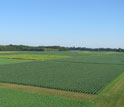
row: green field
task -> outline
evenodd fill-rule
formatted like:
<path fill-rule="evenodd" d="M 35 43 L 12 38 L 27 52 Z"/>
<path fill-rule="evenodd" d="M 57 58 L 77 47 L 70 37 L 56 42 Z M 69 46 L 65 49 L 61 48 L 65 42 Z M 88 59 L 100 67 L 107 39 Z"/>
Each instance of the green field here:
<path fill-rule="evenodd" d="M 77 101 L 75 100 L 67 99 L 56 97 L 46 95 L 42 95 L 30 93 L 22 91 L 12 90 L 13 89 L 1 88 L 0 86 L 0 107 L 89 107 L 90 105 L 90 103 L 86 102 Z"/>
<path fill-rule="evenodd" d="M 0 55 L 0 58 L 9 59 L 17 59 L 30 60 L 43 60 L 41 61 L 48 60 L 58 59 L 65 58 L 71 58 L 68 56 L 64 56 L 50 55 Z"/>
<path fill-rule="evenodd" d="M 92 52 L 52 52 L 51 51 L 51 55 L 47 55 L 50 54 L 49 52 L 43 52 L 42 51 L 41 56 L 39 52 L 31 52 L 26 52 L 21 55 L 19 53 L 11 55 L 0 55 L 1 58 L 18 59 L 31 59 L 40 60 L 42 59 L 43 61 L 35 61 L 20 63 L 8 65 L 0 65 L 0 81 L 3 82 L 14 83 L 27 85 L 31 85 L 41 87 L 50 88 L 60 90 L 72 91 L 77 92 L 81 92 L 91 94 L 95 94 L 99 92 L 101 90 L 111 81 L 123 72 L 124 64 L 122 57 L 124 56 L 123 54 L 117 53 L 106 53 L 98 52 L 100 53 Z M 51 61 L 44 61 L 45 60 L 51 59 L 53 58 L 55 60 Z M 70 56 L 70 58 L 67 57 Z M 60 58 L 65 58 L 63 59 Z"/>
<path fill-rule="evenodd" d="M 0 100 L 2 101 L 0 105 L 11 107 L 16 107 L 16 105 L 24 105 L 30 107 L 36 105 L 46 105 L 43 107 L 49 107 L 49 105 L 53 104 L 53 107 L 66 107 L 65 104 L 68 107 L 92 107 L 90 102 L 94 102 L 94 107 L 99 107 L 101 104 L 106 107 L 114 107 L 115 103 L 111 101 L 117 102 L 114 99 L 118 100 L 118 106 L 121 107 L 123 95 L 120 94 L 123 93 L 123 84 L 124 62 L 124 53 L 112 52 L 99 52 L 77 51 L 55 52 L 25 52 L 19 51 L 21 52 L 0 52 L 0 82 L 14 84 L 19 84 L 27 86 L 34 86 L 38 87 L 51 89 L 69 91 L 71 92 L 86 93 L 82 96 L 87 96 L 86 98 L 82 97 L 78 98 L 83 102 L 75 101 L 71 93 L 66 95 L 62 94 L 54 95 L 56 96 L 64 97 L 68 96 L 73 99 L 67 99 L 56 97 L 52 97 L 53 95 L 48 92 L 48 96 L 28 93 L 4 88 L 0 88 L 1 98 Z M 10 99 L 15 99 L 7 103 L 9 105 L 1 104 L 3 103 Z M 20 103 L 19 100 L 15 98 L 25 98 Z M 3 94 L 7 92 L 10 97 L 8 98 Z M 89 97 L 90 93 L 94 96 Z M 30 99 L 27 99 L 27 95 Z M 24 90 L 23 88 L 18 88 Z M 41 98 L 42 100 L 44 102 L 41 102 Z M 85 99 L 85 102 L 82 100 Z M 48 103 L 46 104 L 47 99 Z M 88 100 L 86 99 L 90 99 L 90 101 Z M 109 101 L 111 104 L 109 105 Z M 35 97 L 37 100 L 36 102 Z M 12 105 L 13 106 L 7 106 Z"/>
<path fill-rule="evenodd" d="M 124 100 L 123 102 L 124 98 L 124 73 L 123 73 L 120 75 L 109 84 L 105 87 L 97 97 L 94 102 L 95 102 L 94 106 L 92 107 L 124 107 Z"/>
<path fill-rule="evenodd" d="M 3 54 L 8 53 L 16 53 L 16 51 L 0 51 L 0 55 L 2 52 Z"/>
<path fill-rule="evenodd" d="M 29 62 L 29 60 L 22 60 L 10 59 L 0 59 L 0 65 L 3 64 L 9 64 L 18 63 Z"/>

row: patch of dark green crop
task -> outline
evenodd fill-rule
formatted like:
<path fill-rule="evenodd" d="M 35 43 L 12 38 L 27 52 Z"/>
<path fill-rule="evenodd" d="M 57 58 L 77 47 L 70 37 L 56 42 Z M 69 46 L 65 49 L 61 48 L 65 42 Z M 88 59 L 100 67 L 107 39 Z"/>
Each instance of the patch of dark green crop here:
<path fill-rule="evenodd" d="M 34 86 L 43 87 L 61 90 L 65 90 L 77 92 L 81 92 L 91 94 L 95 94 L 101 90 L 106 85 L 115 78 L 123 72 L 124 67 L 123 65 L 109 64 L 96 64 L 78 63 L 50 61 L 35 61 L 31 62 L 28 62 L 17 64 L 4 65 L 0 65 L 0 81 L 2 82 L 15 83 L 19 84 L 30 85 Z"/>

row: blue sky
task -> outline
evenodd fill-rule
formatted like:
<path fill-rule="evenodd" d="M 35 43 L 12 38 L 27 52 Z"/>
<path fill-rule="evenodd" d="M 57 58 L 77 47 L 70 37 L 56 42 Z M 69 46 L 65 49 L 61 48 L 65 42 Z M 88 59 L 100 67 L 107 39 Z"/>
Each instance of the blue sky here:
<path fill-rule="evenodd" d="M 100 47 L 123 48 L 124 48 L 124 0 L 0 0 L 0 45 L 13 44 L 36 45 L 51 45 L 72 46 L 76 46 L 96 48 Z"/>

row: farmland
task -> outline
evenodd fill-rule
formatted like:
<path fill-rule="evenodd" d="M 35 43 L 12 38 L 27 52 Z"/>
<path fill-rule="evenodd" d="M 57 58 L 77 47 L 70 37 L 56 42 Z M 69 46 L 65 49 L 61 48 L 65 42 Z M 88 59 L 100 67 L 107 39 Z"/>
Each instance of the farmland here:
<path fill-rule="evenodd" d="M 124 53 L 112 52 L 95 52 L 81 51 L 77 51 L 47 52 L 30 52 L 18 51 L 20 52 L 10 53 L 5 53 L 1 52 L 0 55 L 0 82 L 4 83 L 17 84 L 28 86 L 32 86 L 42 88 L 46 88 L 50 89 L 59 90 L 82 93 L 89 94 L 96 96 L 100 94 L 104 89 L 107 86 L 124 72 Z M 89 103 L 85 103 L 83 101 L 81 106 L 77 104 L 77 107 L 90 106 Z M 66 103 L 65 98 L 61 100 Z M 44 95 L 42 99 L 46 99 Z M 57 97 L 55 101 L 60 99 Z M 50 98 L 54 99 L 55 98 L 50 96 Z M 55 105 L 55 107 L 60 107 L 57 105 Z M 0 90 L 4 90 L 2 87 Z M 8 92 L 13 90 L 7 90 Z M 30 95 L 33 96 L 33 94 Z M 62 107 L 64 107 L 63 104 Z"/>
<path fill-rule="evenodd" d="M 8 53 L 16 53 L 16 51 L 0 51 L 0 55 L 2 52 L 3 54 Z"/>
<path fill-rule="evenodd" d="M 49 60 L 56 59 L 67 58 L 71 58 L 68 56 L 64 56 L 50 55 L 1 55 L 0 58 L 9 59 L 17 59 L 30 60 Z"/>
<path fill-rule="evenodd" d="M 0 65 L 3 64 L 8 64 L 19 63 L 28 62 L 30 60 L 21 60 L 9 59 L 0 59 Z"/>
<path fill-rule="evenodd" d="M 32 61 L 30 62 L 20 63 L 8 65 L 0 65 L 1 70 L 0 73 L 0 81 L 5 82 L 21 84 L 37 86 L 41 87 L 50 88 L 56 89 L 73 91 L 89 93 L 95 94 L 96 93 L 117 76 L 123 72 L 123 66 L 121 65 L 107 65 L 103 64 L 103 65 L 100 64 L 99 66 L 95 64 L 87 64 L 77 63 L 49 61 Z"/>
<path fill-rule="evenodd" d="M 87 107 L 91 104 L 90 103 L 77 101 L 68 99 L 61 98 L 45 95 L 34 94 L 22 91 L 13 90 L 9 89 L 3 88 L 0 87 L 0 103 L 1 107 L 77 107 L 75 106 L 82 107 Z"/>

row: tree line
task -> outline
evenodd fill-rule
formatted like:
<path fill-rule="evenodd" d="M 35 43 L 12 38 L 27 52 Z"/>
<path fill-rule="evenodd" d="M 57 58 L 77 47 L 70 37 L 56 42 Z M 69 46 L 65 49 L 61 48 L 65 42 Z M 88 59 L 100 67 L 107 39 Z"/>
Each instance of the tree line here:
<path fill-rule="evenodd" d="M 114 48 L 93 48 L 79 47 L 68 47 L 54 46 L 33 46 L 19 45 L 15 45 L 11 44 L 9 45 L 0 45 L 0 51 L 67 51 L 71 50 L 86 51 L 107 51 L 120 52 L 124 52 L 124 49 L 120 48 L 117 49 L 117 48 L 112 49 Z"/>
<path fill-rule="evenodd" d="M 120 48 L 116 49 L 118 48 L 93 48 L 79 47 L 71 47 L 68 49 L 72 50 L 76 50 L 85 51 L 105 51 L 118 52 L 124 52 L 124 49 Z"/>
<path fill-rule="evenodd" d="M 58 46 L 33 46 L 19 45 L 15 45 L 9 44 L 11 45 L 0 45 L 0 51 L 68 51 L 69 49 L 69 48 Z"/>

